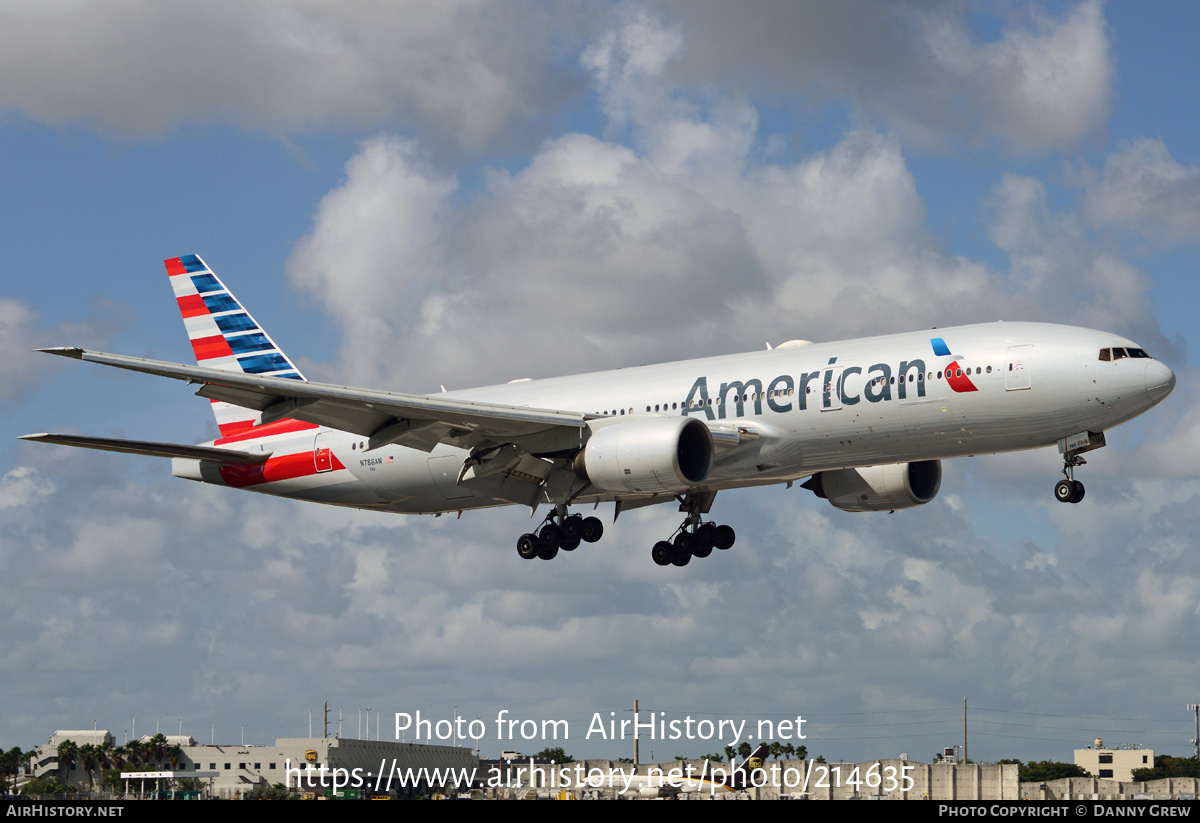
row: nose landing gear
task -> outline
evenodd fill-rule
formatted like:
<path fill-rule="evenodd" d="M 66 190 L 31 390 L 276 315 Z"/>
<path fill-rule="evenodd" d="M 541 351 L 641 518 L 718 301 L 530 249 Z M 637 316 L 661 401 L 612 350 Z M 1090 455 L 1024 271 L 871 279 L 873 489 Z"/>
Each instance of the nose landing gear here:
<path fill-rule="evenodd" d="M 1055 486 L 1054 493 L 1057 501 L 1067 503 L 1079 503 L 1084 499 L 1085 493 L 1084 485 L 1073 477 L 1074 470 L 1077 466 L 1087 464 L 1081 456 L 1075 455 L 1070 455 L 1065 458 L 1063 472 L 1065 479 L 1058 482 Z"/>

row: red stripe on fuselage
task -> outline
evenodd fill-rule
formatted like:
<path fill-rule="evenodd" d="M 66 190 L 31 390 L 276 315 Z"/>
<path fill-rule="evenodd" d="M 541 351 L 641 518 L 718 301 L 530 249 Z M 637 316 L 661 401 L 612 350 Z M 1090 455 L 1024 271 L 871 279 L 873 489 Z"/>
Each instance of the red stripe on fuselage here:
<path fill-rule="evenodd" d="M 320 428 L 317 424 L 287 418 L 265 425 L 251 427 L 231 436 L 225 436 L 215 441 L 215 445 L 222 445 L 275 435 L 309 430 Z"/>
<path fill-rule="evenodd" d="M 185 274 L 188 272 L 182 263 L 181 258 L 177 257 L 164 260 L 165 265 L 169 276 L 173 276 Z"/>
<path fill-rule="evenodd" d="M 243 487 L 299 478 L 317 474 L 315 451 L 309 450 L 299 453 L 269 458 L 265 463 L 253 465 L 223 465 L 218 468 L 222 478 L 229 485 L 235 487 Z M 326 449 L 333 471 L 346 469 L 331 451 Z"/>
<path fill-rule="evenodd" d="M 229 437 L 254 427 L 254 419 L 248 419 L 222 424 L 218 424 L 220 432 L 223 438 Z M 219 401 L 212 401 L 215 403 Z"/>
<path fill-rule="evenodd" d="M 188 318 L 196 316 L 208 314 L 208 309 L 202 298 L 198 295 L 187 295 L 176 299 L 181 313 L 184 318 Z"/>

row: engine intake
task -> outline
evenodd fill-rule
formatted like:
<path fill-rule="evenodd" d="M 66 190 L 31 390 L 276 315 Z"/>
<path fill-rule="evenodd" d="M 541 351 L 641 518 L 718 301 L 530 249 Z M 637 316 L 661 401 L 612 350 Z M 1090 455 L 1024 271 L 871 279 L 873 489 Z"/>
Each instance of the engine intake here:
<path fill-rule="evenodd" d="M 940 460 L 932 460 L 820 472 L 801 485 L 843 511 L 887 511 L 923 505 L 935 498 L 940 488 L 941 476 Z"/>
<path fill-rule="evenodd" d="M 601 491 L 643 493 L 682 492 L 706 480 L 713 464 L 714 447 L 711 434 L 705 424 L 694 418 L 672 417 L 655 417 L 612 424 L 593 431 L 583 450 L 577 454 L 574 463 L 575 472 Z"/>

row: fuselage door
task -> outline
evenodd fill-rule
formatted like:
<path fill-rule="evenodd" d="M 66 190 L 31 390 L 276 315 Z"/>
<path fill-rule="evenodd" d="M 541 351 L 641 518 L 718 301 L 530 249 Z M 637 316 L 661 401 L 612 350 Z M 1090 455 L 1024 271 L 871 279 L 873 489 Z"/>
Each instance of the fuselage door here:
<path fill-rule="evenodd" d="M 829 366 L 821 371 L 821 411 L 841 410 L 842 406 L 842 392 L 843 366 Z"/>
<path fill-rule="evenodd" d="M 1005 370 L 1005 386 L 1008 391 L 1031 389 L 1031 368 L 1034 346 L 1030 344 L 1008 347 Z"/>
<path fill-rule="evenodd" d="M 319 431 L 315 437 L 314 446 L 314 458 L 315 468 L 317 472 L 326 472 L 332 470 L 332 457 L 329 445 L 332 433 L 328 431 Z"/>

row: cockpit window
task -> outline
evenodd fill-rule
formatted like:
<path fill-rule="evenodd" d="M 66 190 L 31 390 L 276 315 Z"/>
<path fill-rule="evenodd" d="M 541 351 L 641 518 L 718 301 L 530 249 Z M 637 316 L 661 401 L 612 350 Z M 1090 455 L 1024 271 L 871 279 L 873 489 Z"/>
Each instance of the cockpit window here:
<path fill-rule="evenodd" d="M 1100 350 L 1099 355 L 1099 360 L 1105 362 L 1119 360 L 1127 357 L 1134 358 L 1142 358 L 1149 359 L 1150 355 L 1145 350 L 1138 348 L 1129 348 L 1115 347 Z"/>

